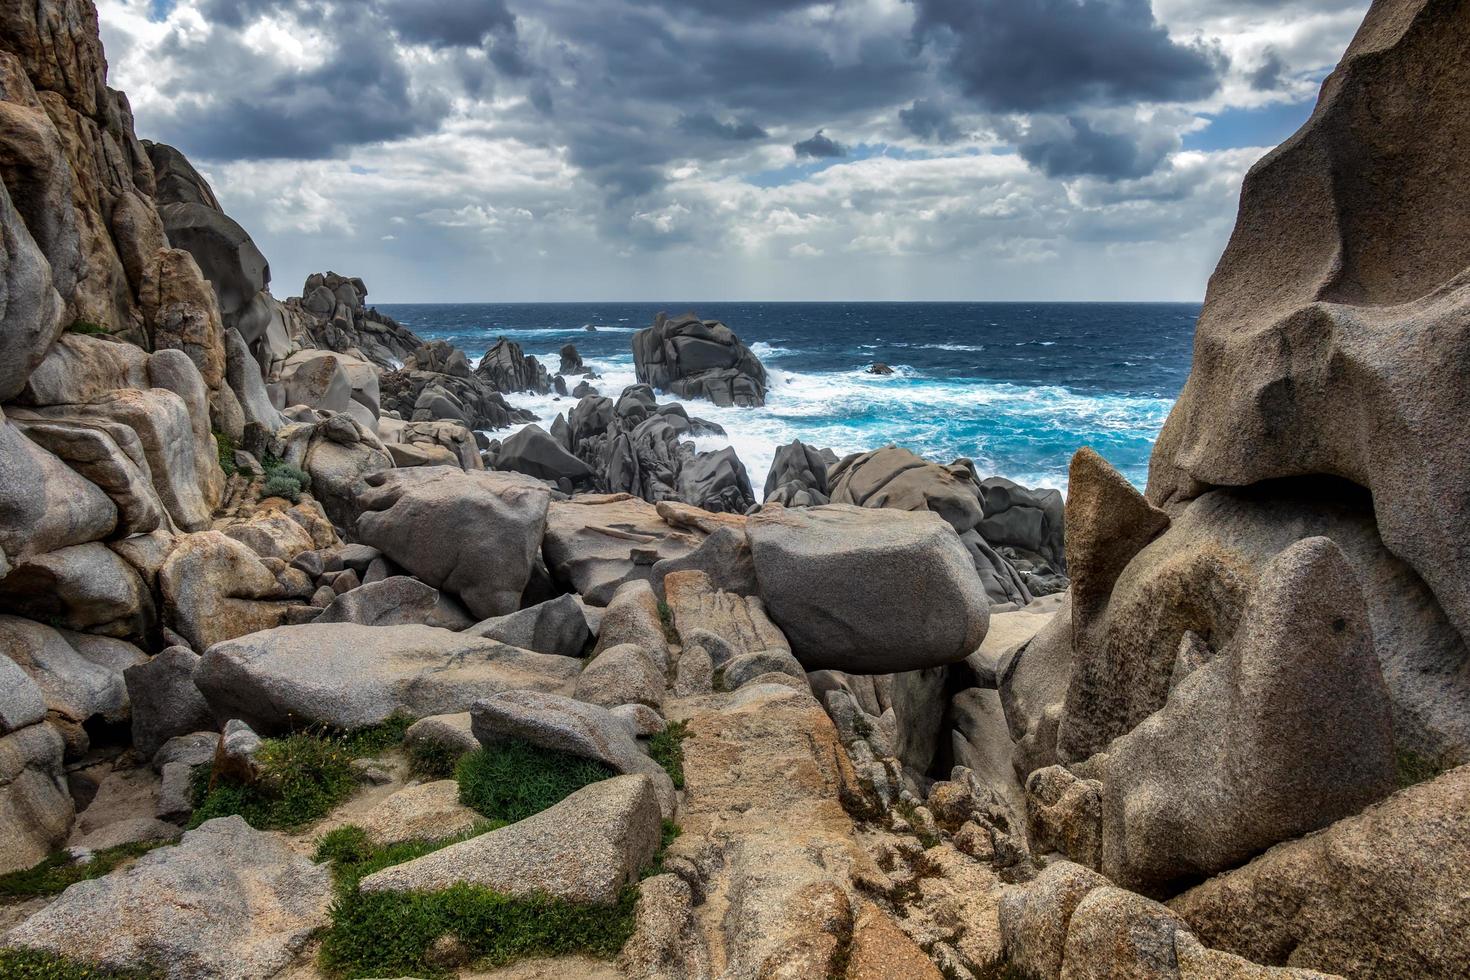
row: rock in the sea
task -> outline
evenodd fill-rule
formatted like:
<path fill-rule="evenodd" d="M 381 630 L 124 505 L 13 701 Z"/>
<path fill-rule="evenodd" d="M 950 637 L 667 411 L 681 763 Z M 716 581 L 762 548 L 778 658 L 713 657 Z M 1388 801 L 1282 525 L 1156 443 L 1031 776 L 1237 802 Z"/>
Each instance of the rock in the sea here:
<path fill-rule="evenodd" d="M 6 946 L 39 950 L 98 964 L 109 970 L 143 970 L 176 980 L 229 977 L 238 980 L 265 980 L 276 975 L 304 948 L 315 931 L 329 924 L 328 911 L 333 895 L 330 870 L 294 852 L 280 836 L 254 830 L 239 816 L 215 819 L 186 834 L 178 845 L 156 849 L 142 856 L 131 868 L 72 886 L 54 902 L 0 939 Z"/>
<path fill-rule="evenodd" d="M 1264 574 L 1231 644 L 1176 686 L 1162 709 L 1110 745 L 1103 761 L 1090 763 L 1102 782 L 1102 871 L 1119 884 L 1141 891 L 1166 892 L 1174 885 L 1233 867 L 1274 844 L 1325 826 L 1386 796 L 1396 784 L 1396 763 L 1389 707 L 1359 586 L 1341 551 L 1327 539 L 1313 538 L 1295 545 L 1276 559 Z"/>
<path fill-rule="evenodd" d="M 522 739 L 536 746 L 596 760 L 623 774 L 643 773 L 652 779 L 664 817 L 672 816 L 675 800 L 672 780 L 660 765 L 641 752 L 625 724 L 607 709 L 554 694 L 523 690 L 493 695 L 477 702 L 471 707 L 472 729 L 476 738 L 488 747 L 513 739 Z"/>
<path fill-rule="evenodd" d="M 513 896 L 543 894 L 575 903 L 610 905 L 616 901 L 623 887 L 638 880 L 639 872 L 659 847 L 662 820 L 653 782 L 645 775 L 624 775 L 585 786 L 551 808 L 509 826 L 369 875 L 360 882 L 361 891 L 438 891 L 456 884 L 470 884 Z"/>
<path fill-rule="evenodd" d="M 575 486 L 587 482 L 592 475 L 592 470 L 585 462 L 566 450 L 550 435 L 538 425 L 530 424 L 502 442 L 500 450 L 496 457 L 496 469 L 526 474 L 540 480 L 555 482 L 564 478 Z"/>
<path fill-rule="evenodd" d="M 536 652 L 572 657 L 580 657 L 591 637 L 586 615 L 577 596 L 566 594 L 511 614 L 482 621 L 465 629 L 465 635 L 484 637 Z"/>
<path fill-rule="evenodd" d="M 240 718 L 266 733 L 305 723 L 352 730 L 379 724 L 398 711 L 416 717 L 465 711 L 476 700 L 501 691 L 569 691 L 581 669 L 579 660 L 539 654 L 429 626 L 374 627 L 337 623 L 281 627 L 212 646 L 206 653 L 194 679 L 218 717 Z"/>
<path fill-rule="evenodd" d="M 708 511 L 719 513 L 743 514 L 756 503 L 747 472 L 732 446 L 720 450 L 698 454 L 680 468 L 678 478 L 678 498 L 684 502 Z"/>
<path fill-rule="evenodd" d="M 670 391 L 683 398 L 706 398 L 722 406 L 758 407 L 764 404 L 767 381 L 765 370 L 753 353 L 722 323 L 701 320 L 691 313 L 672 318 L 660 312 L 652 326 L 633 335 L 633 350 L 638 381 L 660 390 Z"/>
<path fill-rule="evenodd" d="M 748 520 L 747 528 L 766 611 L 785 634 L 798 658 L 808 670 L 829 668 L 855 673 L 891 673 L 960 662 L 976 649 L 984 638 L 989 618 L 988 603 L 973 564 L 953 529 L 936 515 L 833 505 L 791 510 L 772 505 Z"/>
<path fill-rule="evenodd" d="M 517 611 L 546 529 L 549 493 L 541 483 L 517 474 L 466 472 L 445 466 L 380 472 L 369 479 L 373 488 L 361 496 L 363 512 L 357 524 L 358 537 L 431 586 L 456 594 L 472 615 L 481 619 Z"/>
<path fill-rule="evenodd" d="M 1320 970 L 1345 976 L 1399 979 L 1460 976 L 1470 958 L 1470 906 L 1465 901 L 1470 875 L 1470 766 L 1464 766 L 1404 790 L 1379 804 L 1300 839 L 1279 844 L 1245 866 L 1210 879 L 1168 903 L 1206 944 L 1260 963 Z"/>
<path fill-rule="evenodd" d="M 521 346 L 501 336 L 492 347 L 485 352 L 475 369 L 475 374 L 485 380 L 497 391 L 504 393 L 528 392 L 543 395 L 550 392 L 552 385 L 546 368 L 533 356 L 524 355 Z"/>
<path fill-rule="evenodd" d="M 776 450 L 763 491 L 763 502 L 776 502 L 788 506 L 811 506 L 830 503 L 828 470 L 839 461 L 831 450 L 817 450 L 797 440 Z"/>

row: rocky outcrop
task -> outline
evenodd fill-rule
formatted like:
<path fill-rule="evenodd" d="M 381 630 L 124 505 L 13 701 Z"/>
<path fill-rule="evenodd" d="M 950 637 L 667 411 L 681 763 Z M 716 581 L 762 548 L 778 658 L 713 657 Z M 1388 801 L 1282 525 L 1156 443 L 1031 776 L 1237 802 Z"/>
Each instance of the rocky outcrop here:
<path fill-rule="evenodd" d="M 636 882 L 643 866 L 651 859 L 660 842 L 660 809 L 653 783 L 646 775 L 626 775 L 597 782 L 581 789 L 550 808 L 507 827 L 463 841 L 420 858 L 372 874 L 362 880 L 361 891 L 438 891 L 459 883 L 479 886 L 510 896 L 546 895 L 577 903 L 612 905 L 626 885 Z"/>
<path fill-rule="evenodd" d="M 1466 400 L 1464 311 L 1470 301 L 1463 273 L 1470 264 L 1470 218 L 1461 199 L 1445 190 L 1462 182 L 1470 166 L 1463 149 L 1470 127 L 1453 94 L 1470 84 L 1470 65 L 1456 55 L 1470 36 L 1470 25 L 1456 3 L 1409 0 L 1375 3 L 1338 67 L 1326 80 L 1312 117 L 1301 130 L 1256 165 L 1245 180 L 1236 228 L 1211 282 L 1196 334 L 1194 368 L 1154 450 L 1148 498 L 1170 510 L 1214 487 L 1239 487 L 1279 478 L 1324 475 L 1346 478 L 1370 490 L 1383 544 L 1415 570 L 1462 638 L 1470 634 L 1470 579 L 1462 574 L 1470 538 L 1470 491 L 1456 475 L 1470 467 L 1470 442 L 1447 434 L 1446 426 Z"/>
<path fill-rule="evenodd" d="M 758 407 L 764 404 L 768 382 L 765 370 L 756 357 L 725 325 L 716 321 L 703 321 L 691 313 L 672 318 L 661 312 L 650 327 L 635 333 L 633 340 L 633 351 L 638 381 L 683 398 L 705 398 L 720 406 Z"/>
<path fill-rule="evenodd" d="M 1266 964 L 1316 969 L 1351 977 L 1411 978 L 1455 975 L 1470 956 L 1470 912 L 1463 900 L 1470 859 L 1470 813 L 1463 804 L 1470 790 L 1470 767 L 1461 767 L 1303 838 L 1278 845 L 1245 866 L 1214 878 L 1174 899 L 1169 905 L 1208 945 Z"/>
<path fill-rule="evenodd" d="M 520 475 L 463 471 L 445 466 L 380 472 L 369 478 L 373 488 L 360 496 L 363 513 L 356 526 L 359 537 L 428 584 L 456 595 L 472 615 L 481 619 L 516 612 L 529 580 L 547 523 L 549 494 L 541 484 Z"/>
<path fill-rule="evenodd" d="M 395 412 L 403 421 L 420 422 L 447 420 L 458 422 L 474 430 L 491 430 L 537 420 L 533 413 L 510 406 L 499 392 L 472 371 L 462 352 L 454 349 L 442 340 L 419 346 L 403 363 L 402 368 L 383 375 L 379 380 L 383 410 Z"/>
<path fill-rule="evenodd" d="M 405 365 L 425 343 L 407 328 L 363 303 L 369 292 L 362 279 L 344 277 L 329 271 L 308 276 L 299 299 L 288 300 L 287 305 L 298 330 L 297 338 L 303 345 L 333 351 L 353 354 L 389 372 Z"/>
<path fill-rule="evenodd" d="M 132 868 L 70 887 L 58 900 L 0 938 L 6 946 L 39 950 L 94 962 L 114 971 L 148 971 L 171 977 L 237 977 L 243 980 L 264 980 L 277 974 L 300 952 L 315 931 L 327 924 L 333 889 L 329 869 L 293 852 L 280 837 L 251 829 L 241 817 L 234 816 L 211 821 L 185 835 L 179 845 L 157 849 L 141 857 Z M 95 927 L 100 921 L 109 924 L 104 931 Z"/>
<path fill-rule="evenodd" d="M 467 711 L 475 700 L 503 691 L 567 691 L 581 669 L 577 660 L 531 652 L 429 626 L 365 626 L 339 623 L 275 628 L 212 646 L 195 672 L 195 683 L 218 717 L 241 719 L 265 734 L 305 723 L 349 731 L 379 724 L 398 711 L 416 717 Z"/>
<path fill-rule="evenodd" d="M 526 356 L 519 345 L 501 336 L 494 345 L 486 351 L 475 368 L 474 373 L 497 391 L 504 393 L 527 392 L 542 395 L 548 394 L 552 388 L 551 380 L 545 367 L 533 356 Z"/>
<path fill-rule="evenodd" d="M 580 495 L 566 501 L 551 502 L 542 548 L 548 568 L 555 581 L 578 593 L 593 606 L 607 606 L 620 586 L 632 580 L 651 580 L 656 562 L 688 556 L 706 536 L 700 531 L 669 524 L 654 505 L 626 494 Z"/>
<path fill-rule="evenodd" d="M 796 655 L 808 669 L 835 669 L 855 673 L 892 673 L 963 661 L 983 641 L 989 617 L 984 591 L 965 550 L 952 528 L 933 514 L 878 511 L 839 505 L 815 508 L 792 509 L 770 506 L 748 520 L 747 529 L 761 591 L 768 613 L 790 641 Z"/>
<path fill-rule="evenodd" d="M 1081 768 L 1102 782 L 1102 869 L 1114 881 L 1143 892 L 1167 892 L 1175 882 L 1195 880 L 1233 867 L 1277 842 L 1296 837 L 1357 811 L 1389 794 L 1396 784 L 1396 764 L 1388 700 L 1377 664 L 1361 592 L 1340 549 L 1324 538 L 1311 538 L 1288 549 L 1266 569 L 1230 645 L 1182 679 L 1161 710 L 1108 746 L 1106 757 Z"/>
<path fill-rule="evenodd" d="M 744 513 L 756 503 L 746 470 L 732 448 L 698 453 L 691 438 L 701 435 L 724 434 L 722 428 L 704 420 L 690 417 L 679 403 L 658 406 L 652 389 L 642 384 L 626 388 L 616 401 L 596 396 L 585 396 L 571 412 L 564 431 L 563 447 L 590 467 L 592 488 L 608 492 L 627 492 L 650 502 L 678 501 L 715 512 Z"/>
<path fill-rule="evenodd" d="M 768 474 L 763 493 L 764 502 L 781 504 L 788 507 L 822 505 L 830 502 L 828 471 L 840 461 L 830 449 L 818 450 L 797 441 L 777 448 Z"/>
<path fill-rule="evenodd" d="M 992 604 L 1026 605 L 1034 596 L 1062 590 L 1066 585 L 1066 579 L 1045 555 L 1057 556 L 1063 549 L 1060 496 L 1043 491 L 1028 491 L 1006 481 L 981 483 L 970 460 L 960 459 L 946 467 L 931 463 L 902 448 L 892 446 L 847 457 L 828 469 L 826 494 L 833 503 L 910 511 L 931 510 L 953 527 L 969 552 Z M 995 542 L 987 538 L 983 529 L 987 527 L 998 536 Z M 996 550 L 1003 538 L 1010 555 Z M 1024 572 L 1015 566 L 1020 560 L 1028 571 Z M 994 510 L 985 509 L 987 499 Z"/>

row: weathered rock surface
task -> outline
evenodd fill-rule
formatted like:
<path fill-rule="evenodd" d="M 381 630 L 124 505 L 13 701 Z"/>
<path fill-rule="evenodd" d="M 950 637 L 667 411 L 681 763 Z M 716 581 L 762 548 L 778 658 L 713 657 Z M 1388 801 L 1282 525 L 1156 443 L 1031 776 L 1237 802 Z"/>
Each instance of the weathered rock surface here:
<path fill-rule="evenodd" d="M 381 472 L 370 478 L 373 488 L 360 497 L 364 512 L 356 525 L 359 537 L 428 584 L 456 595 L 473 616 L 483 619 L 517 611 L 547 524 L 549 493 L 543 485 L 521 475 L 463 471 L 445 466 Z"/>
<path fill-rule="evenodd" d="M 32 867 L 65 842 L 70 832 L 75 812 L 73 801 L 68 792 L 63 760 L 66 746 L 60 734 L 50 724 L 30 724 L 0 736 L 0 874 Z"/>
<path fill-rule="evenodd" d="M 777 448 L 763 490 L 763 501 L 779 503 L 789 507 L 822 505 L 830 502 L 828 472 L 839 461 L 831 450 L 817 450 L 796 440 L 791 443 Z"/>
<path fill-rule="evenodd" d="M 1312 538 L 1291 547 L 1267 568 L 1231 644 L 1177 686 L 1162 709 L 1109 746 L 1107 755 L 1083 768 L 1100 774 L 1102 785 L 1102 871 L 1116 882 L 1138 890 L 1167 892 L 1171 885 L 1231 868 L 1271 845 L 1321 827 L 1388 795 L 1396 783 L 1391 717 L 1360 590 L 1342 552 L 1327 539 Z"/>
<path fill-rule="evenodd" d="M 574 486 L 587 483 L 593 474 L 592 469 L 583 461 L 565 449 L 544 430 L 535 424 L 526 426 L 514 435 L 503 441 L 496 457 L 496 469 L 522 473 L 540 480 L 555 482 L 565 478 Z"/>
<path fill-rule="evenodd" d="M 485 620 L 464 630 L 466 635 L 483 637 L 536 652 L 572 657 L 580 657 L 591 638 L 586 616 L 577 596 L 567 594 L 505 616 Z"/>
<path fill-rule="evenodd" d="M 266 733 L 294 725 L 317 723 L 349 731 L 377 724 L 399 711 L 416 717 L 465 711 L 478 699 L 503 691 L 569 691 L 581 668 L 577 660 L 531 652 L 429 626 L 370 627 L 341 623 L 282 627 L 214 645 L 206 652 L 194 679 L 218 717 L 240 718 Z"/>
<path fill-rule="evenodd" d="M 406 576 L 391 576 L 384 579 L 357 587 L 338 595 L 313 622 L 317 624 L 350 623 L 367 626 L 427 625 L 450 630 L 462 630 L 472 622 L 462 607 L 444 594 L 416 579 Z"/>
<path fill-rule="evenodd" d="M 165 625 L 183 636 L 194 650 L 204 650 L 218 642 L 280 625 L 285 619 L 288 604 L 276 600 L 282 592 L 276 578 L 251 549 L 215 530 L 183 537 L 158 570 Z"/>
<path fill-rule="evenodd" d="M 1464 901 L 1470 854 L 1470 812 L 1464 805 L 1470 790 L 1470 767 L 1462 767 L 1404 790 L 1381 803 L 1305 837 L 1277 845 L 1247 865 L 1207 881 L 1169 903 L 1206 944 L 1266 964 L 1316 969 L 1351 977 L 1411 978 L 1458 975 L 1470 957 L 1470 908 Z"/>
<path fill-rule="evenodd" d="M 1470 467 L 1470 442 L 1445 429 L 1465 402 L 1466 288 L 1463 273 L 1470 261 L 1470 220 L 1463 201 L 1446 191 L 1470 172 L 1464 148 L 1470 126 L 1453 93 L 1470 84 L 1470 65 L 1456 55 L 1470 36 L 1470 27 L 1457 4 L 1412 0 L 1374 3 L 1337 69 L 1325 80 L 1313 116 L 1296 134 L 1255 165 L 1245 181 L 1235 231 L 1210 284 L 1196 335 L 1193 371 L 1154 449 L 1148 497 L 1169 509 L 1214 486 L 1241 486 L 1278 478 L 1324 474 L 1338 475 L 1369 489 L 1384 544 L 1423 578 L 1461 637 L 1470 635 L 1470 579 L 1463 575 L 1470 535 L 1470 489 L 1453 475 Z"/>
<path fill-rule="evenodd" d="M 212 727 L 214 719 L 208 705 L 194 684 L 193 677 L 201 658 L 190 649 L 171 646 L 144 663 L 125 668 L 123 675 L 130 702 L 131 727 L 134 749 L 145 758 L 151 758 L 169 739 Z"/>
<path fill-rule="evenodd" d="M 708 575 L 701 571 L 680 571 L 667 575 L 664 580 L 665 595 L 676 629 L 680 635 L 694 637 L 698 630 L 718 636 L 734 655 L 766 651 L 791 652 L 786 638 L 766 614 L 764 605 L 758 597 L 741 595 L 717 589 Z"/>
<path fill-rule="evenodd" d="M 501 336 L 492 347 L 483 354 L 474 372 L 498 391 L 505 393 L 527 392 L 544 395 L 551 391 L 551 381 L 546 368 L 533 356 L 524 355 L 521 346 Z"/>
<path fill-rule="evenodd" d="M 723 323 L 703 321 L 691 313 L 671 319 L 660 312 L 652 326 L 633 335 L 633 350 L 638 381 L 657 389 L 669 391 L 683 398 L 706 398 L 721 406 L 757 407 L 764 404 L 767 379 L 765 370 L 753 353 Z"/>
<path fill-rule="evenodd" d="M 4 945 L 43 950 L 101 964 L 113 970 L 148 969 L 172 980 L 203 978 L 261 980 L 277 975 L 307 943 L 314 931 L 327 925 L 333 887 L 329 869 L 292 852 L 280 837 L 251 829 L 241 817 L 215 819 L 186 834 L 179 845 L 150 851 L 127 870 L 72 886 L 58 900 L 3 937 Z"/>
<path fill-rule="evenodd" d="M 659 669 L 666 667 L 670 659 L 670 650 L 662 622 L 659 601 L 647 581 L 633 580 L 620 586 L 605 609 L 599 625 L 595 654 L 619 645 L 632 644 L 641 648 Z"/>
<path fill-rule="evenodd" d="M 704 538 L 704 533 L 673 527 L 663 519 L 654 505 L 625 494 L 580 495 L 567 501 L 554 501 L 550 506 L 542 549 L 552 576 L 595 606 L 607 606 L 622 583 L 634 580 L 650 580 L 656 561 L 686 557 Z"/>
<path fill-rule="evenodd" d="M 592 658 L 577 679 L 573 694 L 576 699 L 609 708 L 630 704 L 639 704 L 657 708 L 663 704 L 665 681 L 664 672 L 645 649 L 635 644 L 627 643 L 608 648 Z"/>
<path fill-rule="evenodd" d="M 551 808 L 502 829 L 461 842 L 425 856 L 369 875 L 360 882 L 362 891 L 432 891 L 463 883 L 486 887 L 503 894 L 522 896 L 540 893 L 578 903 L 613 904 L 624 886 L 633 883 L 659 846 L 661 831 L 660 805 L 652 781 L 645 775 L 624 775 L 586 786 Z"/>
<path fill-rule="evenodd" d="M 767 508 L 748 520 L 747 528 L 766 611 L 790 641 L 793 651 L 808 669 L 832 668 L 855 673 L 892 673 L 962 661 L 982 643 L 988 623 L 988 604 L 973 565 L 952 529 L 935 515 L 834 506 L 802 509 Z"/>
<path fill-rule="evenodd" d="M 458 782 L 452 779 L 443 779 L 399 789 L 356 821 L 374 843 L 384 844 L 414 840 L 438 840 L 469 832 L 484 820 L 479 814 L 460 803 Z"/>

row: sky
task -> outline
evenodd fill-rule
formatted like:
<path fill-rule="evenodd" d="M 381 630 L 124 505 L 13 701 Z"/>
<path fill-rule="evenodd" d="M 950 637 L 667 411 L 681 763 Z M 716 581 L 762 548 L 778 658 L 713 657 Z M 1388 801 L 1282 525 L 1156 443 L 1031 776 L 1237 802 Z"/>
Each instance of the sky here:
<path fill-rule="evenodd" d="M 1308 118 L 1322 79 L 1345 50 L 1369 0 L 518 0 L 97 0 L 112 84 L 129 95 L 140 137 L 177 145 L 210 180 L 225 210 L 250 232 L 271 263 L 276 296 L 297 295 L 307 274 L 328 269 L 364 278 L 374 303 L 644 300 L 1198 300 L 1232 228 L 1241 180 L 1251 165 Z"/>

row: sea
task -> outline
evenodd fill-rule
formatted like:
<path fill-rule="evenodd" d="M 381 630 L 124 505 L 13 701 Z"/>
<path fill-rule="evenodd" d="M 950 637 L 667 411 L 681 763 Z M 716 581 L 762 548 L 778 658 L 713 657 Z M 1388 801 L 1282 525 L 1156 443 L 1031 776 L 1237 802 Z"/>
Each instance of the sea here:
<path fill-rule="evenodd" d="M 663 302 L 657 303 L 385 304 L 378 307 L 426 339 L 447 339 L 475 361 L 503 335 L 556 372 L 561 346 L 574 343 L 586 364 L 603 376 L 592 384 L 611 398 L 636 381 L 630 340 L 660 312 L 690 312 L 725 323 L 757 354 L 769 373 L 770 388 L 764 408 L 720 408 L 699 400 L 683 401 L 690 414 L 718 422 L 728 436 L 697 439 L 700 451 L 734 445 L 759 496 L 776 448 L 795 439 L 842 455 L 896 444 L 942 464 L 968 456 L 983 476 L 1000 475 L 1027 486 L 1066 489 L 1069 459 L 1079 446 L 1090 445 L 1142 489 L 1152 446 L 1189 371 L 1197 303 L 865 303 Z M 517 394 L 507 400 L 536 413 L 546 428 L 574 399 Z M 888 377 L 867 373 L 875 362 L 887 363 L 895 372 Z"/>

